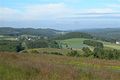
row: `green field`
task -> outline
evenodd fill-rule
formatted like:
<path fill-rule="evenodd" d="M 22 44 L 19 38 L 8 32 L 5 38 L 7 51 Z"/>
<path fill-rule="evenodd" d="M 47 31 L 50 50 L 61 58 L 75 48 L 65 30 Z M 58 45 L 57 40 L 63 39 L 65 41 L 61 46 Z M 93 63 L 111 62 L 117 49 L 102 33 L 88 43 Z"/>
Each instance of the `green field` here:
<path fill-rule="evenodd" d="M 68 44 L 69 45 L 69 47 L 76 48 L 76 49 L 83 48 L 83 47 L 89 47 L 92 48 L 93 47 L 87 46 L 87 45 L 83 44 L 83 42 L 84 40 L 88 40 L 83 38 L 73 38 L 73 39 L 66 39 L 66 40 L 61 40 L 61 43 L 63 43 L 63 44 Z M 104 44 L 105 47 L 109 47 L 109 48 L 117 49 L 120 50 L 120 45 L 118 45 L 114 43 L 110 43 L 110 42 L 104 42 L 104 41 L 100 41 L 101 42 Z M 63 45 L 64 48 L 66 47 Z M 99 40 L 98 40 L 99 41 Z"/>
<path fill-rule="evenodd" d="M 105 47 L 113 48 L 116 49 L 120 50 L 120 45 L 119 45 L 112 43 L 107 42 L 103 42 Z"/>
<path fill-rule="evenodd" d="M 0 80 L 119 80 L 120 78 L 120 61 L 112 60 L 104 60 L 88 58 L 81 58 L 62 56 L 52 55 L 34 54 L 26 54 L 8 53 L 0 53 Z"/>
<path fill-rule="evenodd" d="M 10 40 L 14 41 L 15 40 L 16 42 L 17 38 L 9 36 L 6 36 L 0 35 L 0 40 Z"/>
<path fill-rule="evenodd" d="M 83 38 L 72 38 L 74 39 L 70 39 L 62 40 L 61 43 L 66 44 L 68 44 L 68 46 L 73 48 L 77 48 L 90 47 L 84 44 L 83 43 L 84 40 L 87 40 Z M 65 48 L 64 44 L 63 47 Z"/>

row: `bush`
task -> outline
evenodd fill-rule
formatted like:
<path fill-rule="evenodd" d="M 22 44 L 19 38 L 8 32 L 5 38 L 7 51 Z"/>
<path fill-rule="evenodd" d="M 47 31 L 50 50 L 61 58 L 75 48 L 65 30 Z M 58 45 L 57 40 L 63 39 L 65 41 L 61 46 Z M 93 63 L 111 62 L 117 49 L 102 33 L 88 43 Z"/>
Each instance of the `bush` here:
<path fill-rule="evenodd" d="M 60 55 L 64 55 L 62 53 L 56 52 L 52 52 L 49 54 Z"/>
<path fill-rule="evenodd" d="M 37 53 L 38 55 L 39 51 L 37 50 L 31 50 L 31 53 Z"/>
<path fill-rule="evenodd" d="M 84 52 L 84 56 L 87 57 L 91 55 L 92 55 L 92 51 L 87 47 L 83 47 L 82 49 Z"/>
<path fill-rule="evenodd" d="M 25 49 L 20 42 L 16 47 L 16 52 L 19 52 Z"/>
<path fill-rule="evenodd" d="M 16 52 L 16 47 L 21 43 L 19 41 L 15 41 L 5 40 L 0 40 L 0 51 L 1 51 L 5 52 L 3 51 L 11 52 Z"/>
<path fill-rule="evenodd" d="M 43 52 L 43 54 L 48 54 L 59 55 L 64 55 L 62 53 L 58 52 Z"/>
<path fill-rule="evenodd" d="M 29 53 L 27 50 L 23 50 L 21 53 Z"/>
<path fill-rule="evenodd" d="M 105 47 L 103 45 L 103 43 L 97 41 L 91 40 L 84 40 L 83 43 L 87 45 L 95 47 L 101 48 Z"/>
<path fill-rule="evenodd" d="M 41 40 L 37 40 L 35 41 L 27 41 L 26 44 L 28 47 L 28 48 L 32 49 L 33 48 L 48 48 L 48 42 L 46 41 Z"/>
<path fill-rule="evenodd" d="M 104 57 L 104 50 L 105 49 L 96 47 L 93 52 L 93 54 L 95 58 L 99 58 L 103 59 Z"/>
<path fill-rule="evenodd" d="M 115 49 L 105 49 L 99 48 L 95 48 L 93 54 L 94 52 L 94 56 L 95 58 L 106 59 L 120 59 L 120 51 Z"/>
<path fill-rule="evenodd" d="M 70 52 L 68 52 L 67 56 L 77 57 L 81 55 L 76 51 L 74 50 Z"/>

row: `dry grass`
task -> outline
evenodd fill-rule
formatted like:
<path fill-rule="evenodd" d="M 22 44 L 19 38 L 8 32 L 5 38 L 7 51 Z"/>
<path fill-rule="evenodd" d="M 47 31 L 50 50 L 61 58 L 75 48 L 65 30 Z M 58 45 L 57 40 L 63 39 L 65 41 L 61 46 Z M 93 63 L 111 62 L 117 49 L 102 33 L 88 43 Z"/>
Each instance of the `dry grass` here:
<path fill-rule="evenodd" d="M 34 54 L 25 54 L 7 53 L 0 53 L 0 80 L 119 80 L 120 78 L 120 61 L 110 60 L 104 60 L 85 58 L 79 58 L 63 56 L 50 55 Z"/>

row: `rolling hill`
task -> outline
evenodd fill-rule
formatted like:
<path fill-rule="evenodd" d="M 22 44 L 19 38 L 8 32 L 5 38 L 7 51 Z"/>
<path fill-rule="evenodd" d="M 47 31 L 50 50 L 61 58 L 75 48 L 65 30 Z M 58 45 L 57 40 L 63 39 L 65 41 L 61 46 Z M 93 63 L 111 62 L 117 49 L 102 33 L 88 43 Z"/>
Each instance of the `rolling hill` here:
<path fill-rule="evenodd" d="M 62 31 L 51 29 L 42 29 L 38 28 L 40 29 L 28 28 L 18 28 L 4 27 L 0 27 L 0 35 L 8 35 L 12 36 L 25 35 L 32 35 L 41 36 L 52 37 L 57 35 L 58 34 L 62 33 Z"/>
<path fill-rule="evenodd" d="M 61 40 L 61 43 L 66 44 L 68 44 L 69 47 L 80 49 L 84 47 L 88 47 L 93 48 L 89 46 L 84 44 L 83 43 L 84 40 L 88 40 L 84 38 L 71 38 L 73 39 L 69 39 Z M 105 47 L 116 49 L 120 50 L 120 45 L 118 45 L 114 43 L 107 42 L 99 40 L 97 40 L 103 43 Z M 65 47 L 64 44 L 63 47 Z"/>
<path fill-rule="evenodd" d="M 106 41 L 114 42 L 117 41 L 115 40 L 120 41 L 120 35 L 119 37 L 120 33 L 120 28 L 111 28 L 97 29 L 93 29 L 77 30 L 69 31 L 65 31 L 50 29 L 43 29 L 37 28 L 39 29 L 29 28 L 18 28 L 4 27 L 0 27 L 0 35 L 10 35 L 14 36 L 18 35 L 16 36 L 21 35 L 33 35 L 40 36 L 44 36 L 52 38 L 57 36 L 57 39 L 66 39 L 70 38 L 68 39 L 73 38 L 94 38 L 100 40 L 98 39 Z M 65 33 L 67 34 L 64 34 Z M 61 34 L 63 35 L 60 35 Z"/>
<path fill-rule="evenodd" d="M 92 36 L 98 38 L 96 39 L 100 39 L 113 42 L 117 41 L 115 40 L 120 41 L 120 28 L 106 28 L 102 29 L 90 29 L 82 30 L 78 30 L 76 31 L 88 33 L 92 35 Z"/>

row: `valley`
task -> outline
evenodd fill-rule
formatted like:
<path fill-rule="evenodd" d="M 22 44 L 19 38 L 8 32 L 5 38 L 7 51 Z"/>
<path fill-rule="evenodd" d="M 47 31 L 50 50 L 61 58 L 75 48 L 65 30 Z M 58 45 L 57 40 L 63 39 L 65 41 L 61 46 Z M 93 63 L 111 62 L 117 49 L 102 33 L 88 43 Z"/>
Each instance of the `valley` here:
<path fill-rule="evenodd" d="M 98 38 L 87 33 L 81 32 L 73 32 L 65 31 L 67 32 L 61 31 L 51 36 L 50 32 L 49 31 L 44 34 L 39 34 L 38 32 L 32 33 L 24 33 L 17 35 L 13 33 L 7 34 L 1 34 L 0 39 L 0 79 L 3 80 L 119 80 L 120 76 L 120 45 L 115 43 L 113 39 L 113 41 L 107 39 L 108 41 L 104 40 L 107 38 L 101 39 L 98 39 Z M 50 33 L 48 34 L 46 36 L 46 33 Z M 57 31 L 59 30 L 55 30 L 53 31 Z M 62 33 L 60 32 L 64 32 L 64 34 Z M 29 31 L 26 29 L 25 29 L 25 30 Z"/>

